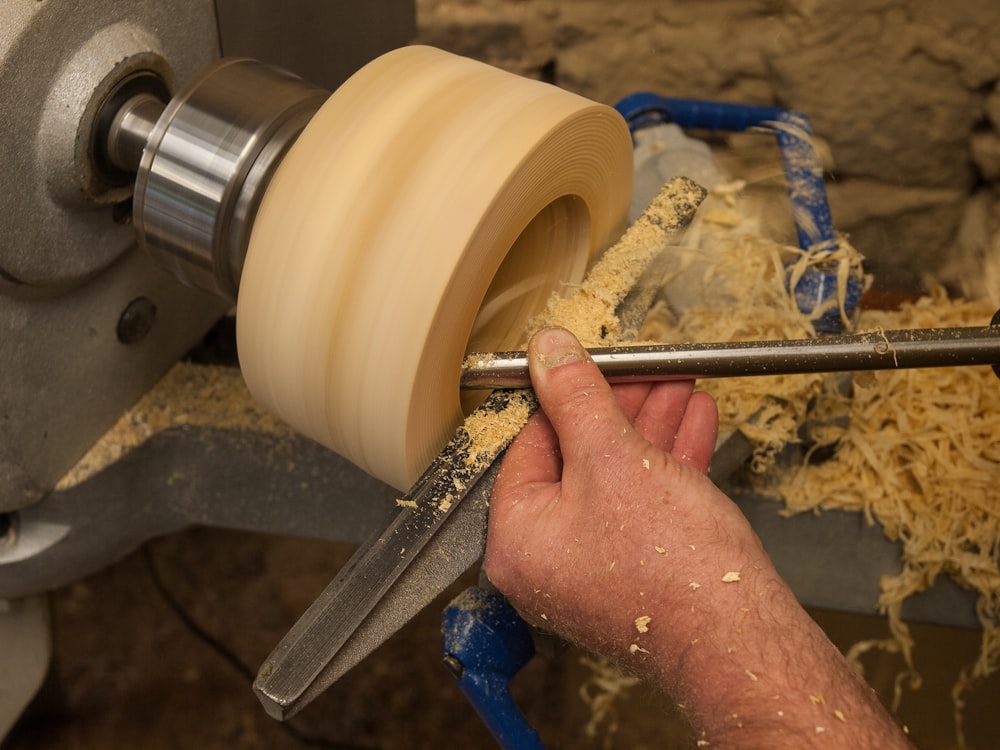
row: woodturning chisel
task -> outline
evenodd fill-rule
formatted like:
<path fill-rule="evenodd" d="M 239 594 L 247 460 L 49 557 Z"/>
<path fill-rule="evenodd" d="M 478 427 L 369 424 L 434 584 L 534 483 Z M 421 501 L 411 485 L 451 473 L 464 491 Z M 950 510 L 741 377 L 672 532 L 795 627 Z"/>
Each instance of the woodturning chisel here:
<path fill-rule="evenodd" d="M 536 405 L 531 391 L 496 391 L 478 407 L 474 415 L 490 419 L 516 412 L 519 424 L 511 426 L 504 439 L 476 446 L 464 425 L 405 496 L 399 500 L 388 526 L 360 548 L 262 664 L 253 687 L 265 710 L 276 719 L 289 719 L 420 611 L 482 556 L 485 546 L 488 503 L 500 457 Z"/>
<path fill-rule="evenodd" d="M 999 311 L 990 326 L 961 328 L 910 329 L 827 336 L 809 339 L 690 344 L 636 345 L 589 349 L 591 356 L 609 382 L 618 382 L 749 376 L 977 365 L 990 365 L 1000 369 L 1000 315 Z M 470 354 L 463 364 L 460 387 L 468 389 L 526 388 L 531 386 L 526 352 Z"/>

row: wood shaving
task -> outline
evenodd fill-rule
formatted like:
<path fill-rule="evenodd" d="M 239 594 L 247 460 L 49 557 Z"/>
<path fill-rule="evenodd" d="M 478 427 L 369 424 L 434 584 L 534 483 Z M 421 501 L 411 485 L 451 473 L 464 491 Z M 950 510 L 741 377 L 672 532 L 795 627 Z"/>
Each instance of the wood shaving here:
<path fill-rule="evenodd" d="M 628 690 L 641 683 L 638 677 L 623 675 L 618 668 L 600 657 L 582 657 L 579 663 L 589 670 L 589 676 L 581 685 L 578 693 L 581 699 L 590 710 L 590 718 L 585 727 L 585 734 L 592 739 L 596 739 L 599 729 L 604 726 L 604 746 L 609 747 L 619 727 L 619 719 L 615 704 L 618 699 L 624 698 Z"/>
<path fill-rule="evenodd" d="M 678 259 L 675 272 L 665 280 L 665 296 L 655 303 L 639 334 L 641 339 L 665 343 L 722 342 L 814 338 L 816 333 L 812 318 L 801 313 L 786 288 L 786 263 L 798 257 L 799 274 L 819 262 L 819 256 L 750 235 L 712 236 L 712 245 L 677 249 Z M 777 456 L 787 444 L 799 441 L 798 430 L 807 418 L 809 405 L 822 393 L 826 376 L 821 374 L 795 374 L 701 381 L 699 387 L 714 396 L 719 409 L 720 435 L 724 438 L 739 430 L 754 447 L 750 468 L 761 476 L 773 466 Z M 861 258 L 847 243 L 836 251 L 838 262 L 853 267 Z"/>
<path fill-rule="evenodd" d="M 755 682 L 758 681 L 758 677 L 755 673 L 748 669 L 746 669 L 745 672 L 746 675 L 750 680 Z"/>
<path fill-rule="evenodd" d="M 1000 385 L 990 367 L 964 367 L 927 370 L 879 371 L 856 381 L 849 406 L 850 424 L 830 439 L 838 447 L 832 459 L 817 465 L 806 464 L 780 480 L 776 487 L 791 513 L 831 507 L 852 510 L 881 525 L 887 537 L 902 542 L 903 569 L 899 574 L 881 578 L 879 608 L 888 614 L 892 636 L 910 670 L 899 677 L 896 703 L 905 680 L 920 683 L 912 669 L 913 640 L 900 616 L 903 600 L 930 587 L 939 574 L 947 574 L 962 587 L 977 592 L 977 615 L 984 629 L 981 651 L 976 661 L 961 671 L 953 693 L 960 742 L 965 691 L 1000 667 L 1000 545 Z M 987 324 L 994 311 L 991 303 L 950 300 L 941 289 L 895 312 L 863 313 L 860 325 L 890 328 L 972 326 Z"/>
<path fill-rule="evenodd" d="M 730 571 L 725 573 L 721 580 L 726 583 L 736 582 L 740 581 L 740 573 L 736 571 Z"/>
<path fill-rule="evenodd" d="M 646 615 L 635 618 L 634 624 L 637 631 L 640 634 L 649 632 L 649 624 L 651 621 L 651 616 Z"/>

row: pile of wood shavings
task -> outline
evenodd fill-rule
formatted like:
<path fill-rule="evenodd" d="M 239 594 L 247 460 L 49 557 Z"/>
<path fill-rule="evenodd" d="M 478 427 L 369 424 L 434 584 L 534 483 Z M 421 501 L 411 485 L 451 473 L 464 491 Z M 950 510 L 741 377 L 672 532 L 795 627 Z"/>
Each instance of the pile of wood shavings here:
<path fill-rule="evenodd" d="M 117 421 L 57 484 L 56 489 L 61 490 L 75 486 L 113 463 L 160 431 L 179 426 L 208 426 L 225 429 L 251 430 L 278 435 L 293 435 L 293 430 L 255 402 L 247 389 L 240 372 L 233 368 L 182 363 L 175 365 L 165 376 Z"/>
<path fill-rule="evenodd" d="M 787 262 L 798 275 L 811 265 L 836 263 L 839 276 L 845 276 L 860 263 L 860 256 L 845 240 L 833 254 L 808 253 L 745 233 L 707 233 L 704 224 L 718 222 L 718 208 L 701 215 L 697 230 L 698 247 L 675 248 L 676 265 L 663 281 L 667 297 L 656 301 L 640 332 L 640 339 L 664 343 L 721 342 L 814 338 L 816 334 L 813 321 L 822 311 L 807 315 L 800 312 L 785 285 Z M 794 374 L 726 380 L 704 380 L 699 386 L 714 396 L 719 407 L 720 435 L 724 438 L 739 430 L 754 446 L 750 467 L 756 474 L 763 474 L 773 467 L 777 455 L 787 444 L 799 441 L 798 428 L 806 421 L 811 405 L 831 384 L 828 377 L 821 374 Z M 672 288 L 679 288 L 690 301 L 678 306 Z"/>
<path fill-rule="evenodd" d="M 989 366 L 915 370 L 881 371 L 856 375 L 849 405 L 849 426 L 828 437 L 838 447 L 832 459 L 815 465 L 806 464 L 778 481 L 776 488 L 791 512 L 828 508 L 856 510 L 881 524 L 887 537 L 902 542 L 903 569 L 898 575 L 881 578 L 879 607 L 888 613 L 894 640 L 911 670 L 913 641 L 899 613 L 904 599 L 931 586 L 939 574 L 947 574 L 958 584 L 977 593 L 977 613 L 983 628 L 980 657 L 961 673 L 953 691 L 960 746 L 965 746 L 961 736 L 963 695 L 975 682 L 1000 668 L 1000 432 L 1000 383 Z M 986 325 L 995 311 L 991 303 L 950 300 L 941 289 L 895 312 L 863 312 L 859 325 L 866 329 L 918 328 Z M 872 644 L 858 644 L 858 653 Z"/>
<path fill-rule="evenodd" d="M 900 651 L 909 668 L 897 681 L 897 703 L 904 679 L 916 677 L 912 665 L 913 641 L 900 615 L 903 600 L 929 587 L 941 572 L 978 594 L 977 610 L 983 629 L 980 657 L 960 674 L 953 690 L 958 746 L 965 747 L 962 731 L 963 694 L 977 681 L 1000 668 L 1000 420 L 1000 384 L 989 366 L 866 373 L 853 376 L 853 397 L 842 396 L 836 375 L 801 375 L 704 381 L 698 386 L 714 394 L 720 409 L 720 437 L 740 430 L 754 446 L 751 466 L 761 483 L 784 501 L 790 513 L 827 508 L 854 510 L 881 524 L 887 537 L 903 542 L 903 571 L 880 581 L 880 608 L 888 614 L 892 640 L 858 643 L 849 655 L 854 657 L 875 646 Z M 740 185 L 713 190 L 686 240 L 695 247 L 673 249 L 676 259 L 663 281 L 663 293 L 640 332 L 642 339 L 670 343 L 814 337 L 812 321 L 799 312 L 787 290 L 785 264 L 791 262 L 793 281 L 804 272 L 804 264 L 824 262 L 758 236 L 756 222 L 741 203 Z M 995 303 L 951 300 L 940 290 L 896 312 L 868 311 L 861 315 L 857 329 L 875 332 L 893 329 L 988 325 Z M 817 449 L 837 446 L 832 459 L 812 465 L 809 454 L 801 467 L 791 470 L 777 466 L 775 455 L 788 444 L 800 442 L 799 427 L 821 425 L 809 433 Z M 856 271 L 861 258 L 842 240 L 834 254 L 841 306 L 848 274 Z"/>

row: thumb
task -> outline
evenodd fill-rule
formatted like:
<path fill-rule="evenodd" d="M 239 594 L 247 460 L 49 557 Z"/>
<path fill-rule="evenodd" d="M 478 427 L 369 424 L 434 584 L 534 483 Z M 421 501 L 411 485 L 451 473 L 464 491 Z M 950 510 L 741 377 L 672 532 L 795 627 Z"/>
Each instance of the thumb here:
<path fill-rule="evenodd" d="M 590 461 L 596 453 L 607 453 L 610 445 L 621 442 L 622 436 L 633 430 L 602 374 L 586 350 L 571 332 L 563 328 L 549 327 L 537 331 L 529 343 L 528 356 L 531 379 L 541 407 L 557 434 L 564 462 Z"/>

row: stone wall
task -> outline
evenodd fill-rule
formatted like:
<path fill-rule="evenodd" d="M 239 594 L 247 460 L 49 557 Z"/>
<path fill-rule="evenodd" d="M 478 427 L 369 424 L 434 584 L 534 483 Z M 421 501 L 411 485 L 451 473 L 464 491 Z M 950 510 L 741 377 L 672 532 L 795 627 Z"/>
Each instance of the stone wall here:
<path fill-rule="evenodd" d="M 891 286 L 920 284 L 929 273 L 951 282 L 982 283 L 976 270 L 986 254 L 1000 254 L 1000 117 L 1000 3 L 991 0 L 521 0 L 417 0 L 420 41 L 474 57 L 522 74 L 540 77 L 597 100 L 612 103 L 628 93 L 647 89 L 661 94 L 784 106 L 806 112 L 830 153 L 829 191 L 835 223 L 867 257 L 880 285 Z"/>

